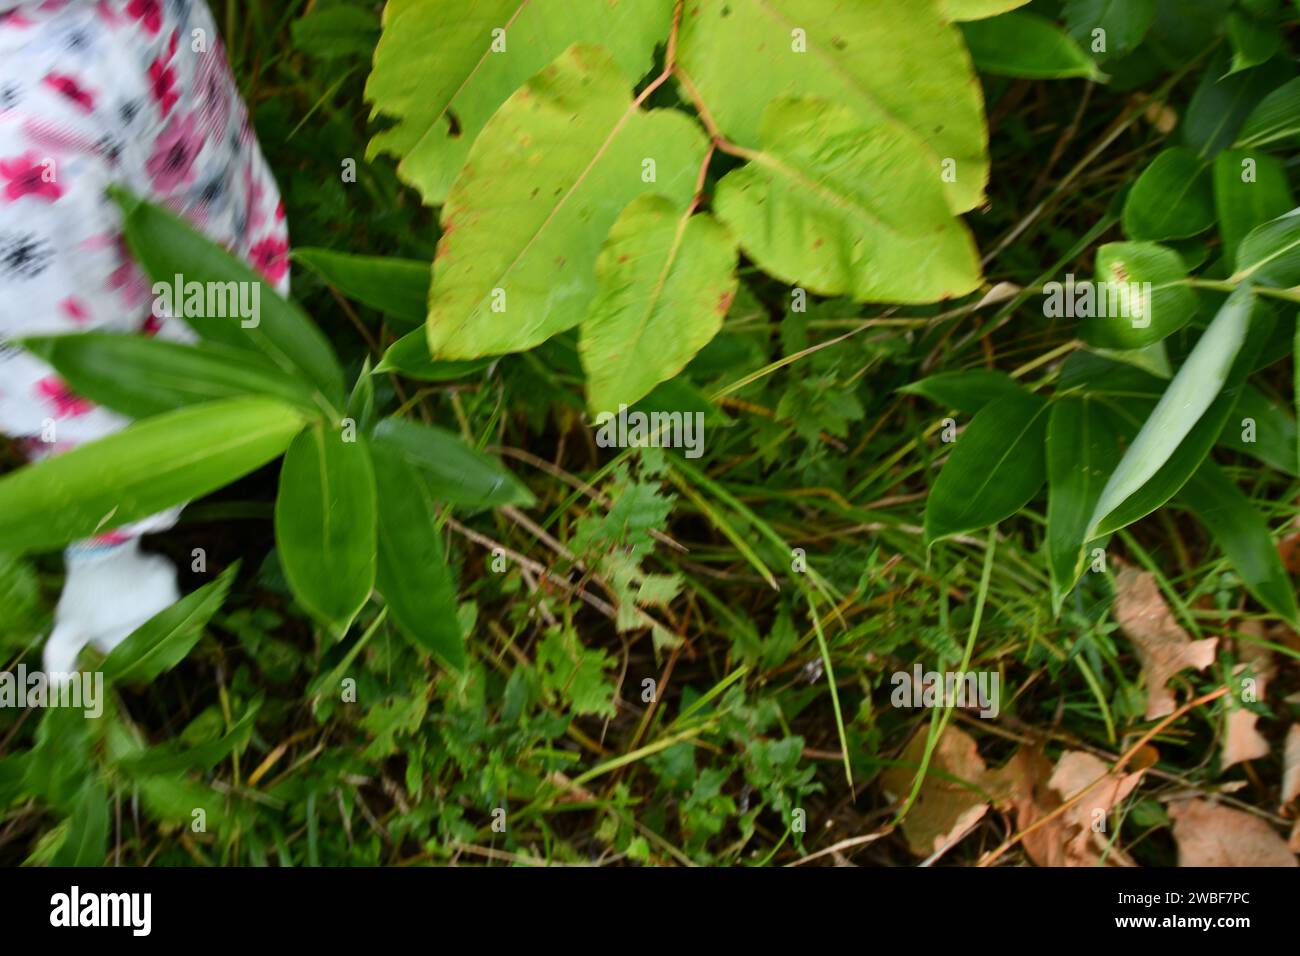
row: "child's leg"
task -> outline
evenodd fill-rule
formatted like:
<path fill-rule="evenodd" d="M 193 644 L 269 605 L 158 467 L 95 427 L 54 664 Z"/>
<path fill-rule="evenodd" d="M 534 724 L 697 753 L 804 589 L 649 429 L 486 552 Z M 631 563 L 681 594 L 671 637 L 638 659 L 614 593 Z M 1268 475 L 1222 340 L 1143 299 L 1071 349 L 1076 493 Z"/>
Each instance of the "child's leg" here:
<path fill-rule="evenodd" d="M 104 189 L 114 183 L 177 209 L 208 234 L 261 269 L 282 291 L 287 290 L 287 234 L 274 181 L 265 165 L 230 77 L 221 44 L 205 5 L 104 0 L 61 6 L 32 3 L 0 17 L 0 431 L 24 439 L 34 458 L 57 453 L 116 431 L 128 420 L 78 398 L 45 363 L 5 342 L 22 336 L 90 330 L 187 337 L 187 328 L 153 318 L 149 283 L 129 258 L 120 233 L 120 218 Z M 67 549 L 68 578 L 46 653 L 47 671 L 70 671 L 81 647 L 92 642 L 105 652 L 177 597 L 174 571 L 163 559 L 139 552 L 138 534 L 172 526 L 178 509 Z"/>

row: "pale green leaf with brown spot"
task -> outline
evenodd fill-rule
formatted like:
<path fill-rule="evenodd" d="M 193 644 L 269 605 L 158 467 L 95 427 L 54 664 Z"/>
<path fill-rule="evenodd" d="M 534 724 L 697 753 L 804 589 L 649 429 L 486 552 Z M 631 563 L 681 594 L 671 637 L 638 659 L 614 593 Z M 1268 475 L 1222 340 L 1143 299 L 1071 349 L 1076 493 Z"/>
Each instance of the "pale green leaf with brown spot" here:
<path fill-rule="evenodd" d="M 600 290 L 581 326 L 580 352 L 588 381 L 588 403 L 593 413 L 616 412 L 620 404 L 634 404 L 660 383 L 675 376 L 717 333 L 734 294 L 736 254 L 734 241 L 712 217 L 702 214 L 688 216 L 661 196 L 643 196 L 630 204 L 613 226 L 596 266 Z"/>
<path fill-rule="evenodd" d="M 581 322 L 596 292 L 595 263 L 607 234 L 623 209 L 636 197 L 655 192 L 684 210 L 691 200 L 707 146 L 703 131 L 685 113 L 669 110 L 643 111 L 633 103 L 630 78 L 600 47 L 574 45 L 511 97 L 485 127 L 449 194 L 443 213 L 443 235 L 438 246 L 428 319 L 430 353 L 436 359 L 461 359 L 526 350 Z"/>

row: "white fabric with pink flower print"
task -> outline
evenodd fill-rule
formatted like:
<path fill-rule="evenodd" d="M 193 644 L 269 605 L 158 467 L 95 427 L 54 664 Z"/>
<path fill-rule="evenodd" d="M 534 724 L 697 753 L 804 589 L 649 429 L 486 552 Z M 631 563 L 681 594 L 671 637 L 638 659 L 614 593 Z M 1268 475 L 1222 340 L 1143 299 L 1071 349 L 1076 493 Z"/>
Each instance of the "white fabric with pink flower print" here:
<path fill-rule="evenodd" d="M 288 236 L 279 194 L 238 97 L 210 11 L 202 0 L 0 0 L 0 431 L 23 440 L 32 458 L 56 453 L 121 429 L 127 420 L 73 395 L 52 369 L 12 343 L 23 336 L 94 330 L 191 338 L 186 326 L 153 317 L 150 284 L 126 251 L 118 211 L 105 192 L 113 184 L 167 205 L 265 274 L 284 293 L 288 287 Z M 73 669 L 82 646 L 93 644 L 106 654 L 144 621 L 177 599 L 175 571 L 165 559 L 141 552 L 137 535 L 174 525 L 179 508 L 68 548 L 65 586 L 44 653 L 46 670 L 53 676 Z"/>

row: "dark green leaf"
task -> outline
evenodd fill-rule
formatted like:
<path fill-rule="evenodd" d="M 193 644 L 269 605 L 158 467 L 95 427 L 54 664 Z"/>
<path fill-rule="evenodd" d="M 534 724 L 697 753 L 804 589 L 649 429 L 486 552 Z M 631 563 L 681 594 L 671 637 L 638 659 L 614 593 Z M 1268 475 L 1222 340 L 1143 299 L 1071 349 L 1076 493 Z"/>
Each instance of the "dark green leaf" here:
<path fill-rule="evenodd" d="M 451 504 L 480 508 L 513 504 L 527 506 L 535 500 L 529 490 L 494 459 L 470 447 L 456 435 L 443 429 L 389 417 L 379 423 L 373 440 L 397 452 L 422 473 L 435 500 Z"/>
<path fill-rule="evenodd" d="M 347 254 L 319 248 L 302 248 L 294 251 L 293 257 L 349 298 L 356 300 L 410 326 L 422 323 L 427 313 L 429 288 L 433 274 L 429 263 L 424 261 Z"/>
<path fill-rule="evenodd" d="M 1123 224 L 1130 239 L 1155 241 L 1191 237 L 1211 227 L 1215 220 L 1213 185 L 1209 165 L 1188 148 L 1174 147 L 1161 152 L 1140 176 L 1128 194 L 1123 211 Z"/>

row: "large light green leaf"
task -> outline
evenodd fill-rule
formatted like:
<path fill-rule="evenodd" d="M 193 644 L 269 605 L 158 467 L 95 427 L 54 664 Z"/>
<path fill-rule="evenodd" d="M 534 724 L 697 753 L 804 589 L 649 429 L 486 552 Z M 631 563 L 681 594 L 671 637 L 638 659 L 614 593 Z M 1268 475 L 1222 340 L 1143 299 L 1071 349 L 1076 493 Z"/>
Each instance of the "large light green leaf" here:
<path fill-rule="evenodd" d="M 528 349 L 581 321 L 596 291 L 595 262 L 610 227 L 630 201 L 645 193 L 658 193 L 684 208 L 692 198 L 706 146 L 704 133 L 681 111 L 635 109 L 630 92 L 632 81 L 599 46 L 573 46 L 511 97 L 486 125 L 446 200 L 428 316 L 429 348 L 434 357 L 465 359 Z"/>
<path fill-rule="evenodd" d="M 1154 22 L 1156 13 L 1156 0 L 1067 0 L 1063 11 L 1068 32 L 1085 49 L 1093 50 L 1095 30 L 1104 30 L 1105 49 L 1096 53 L 1099 58 L 1124 55 L 1133 50 L 1141 43 Z"/>
<path fill-rule="evenodd" d="M 1088 526 L 1087 539 L 1109 533 L 1145 515 L 1176 493 L 1199 464 L 1199 460 L 1156 480 L 1216 400 L 1237 363 L 1237 357 L 1246 341 L 1254 297 L 1248 285 L 1233 293 L 1197 343 L 1106 483 Z M 1203 451 L 1196 447 L 1201 458 L 1222 429 L 1224 421 L 1215 422 Z M 1188 454 L 1191 442 L 1183 451 Z"/>
<path fill-rule="evenodd" d="M 1088 316 L 1080 324 L 1080 338 L 1097 347 L 1127 350 L 1138 349 L 1159 341 L 1186 325 L 1197 312 L 1196 292 L 1183 284 L 1187 277 L 1186 268 L 1176 252 L 1153 242 L 1107 243 L 1098 249 L 1095 262 L 1095 282 L 1091 287 L 1093 302 Z M 1148 302 L 1145 295 L 1148 282 L 1150 294 Z"/>
<path fill-rule="evenodd" d="M 1126 234 L 1132 239 L 1157 241 L 1190 237 L 1210 228 L 1215 220 L 1213 184 L 1209 165 L 1189 149 L 1182 147 L 1172 147 L 1161 152 L 1139 177 L 1126 198 L 1123 213 L 1123 223 Z"/>
<path fill-rule="evenodd" d="M 426 316 L 429 287 L 432 279 L 431 265 L 426 261 L 385 257 L 356 255 L 315 248 L 300 248 L 293 251 L 293 260 L 301 263 L 343 294 L 408 325 L 422 324 Z"/>
<path fill-rule="evenodd" d="M 383 445 L 397 453 L 420 472 L 437 502 L 478 508 L 511 504 L 527 506 L 534 501 L 532 493 L 495 459 L 469 446 L 458 436 L 444 429 L 389 417 L 378 424 L 373 437 L 376 445 Z"/>
<path fill-rule="evenodd" d="M 925 540 L 932 542 L 994 524 L 1016 513 L 1038 492 L 1046 478 L 1045 443 L 1049 409 L 1045 399 L 1028 392 L 1012 392 L 983 407 L 958 438 L 927 499 L 924 518 Z"/>
<path fill-rule="evenodd" d="M 383 152 L 400 157 L 399 175 L 421 192 L 427 205 L 441 204 L 481 130 L 508 97 L 573 43 L 602 44 L 631 84 L 651 68 L 655 46 L 667 40 L 674 0 L 389 0 L 384 9 L 384 28 L 365 93 L 377 112 L 397 120 L 396 125 L 378 134 L 369 145 L 368 156 Z"/>
<path fill-rule="evenodd" d="M 987 141 L 981 91 L 958 30 L 946 23 L 936 0 L 696 0 L 686 0 L 677 58 L 718 126 L 730 140 L 749 149 L 771 144 L 763 133 L 764 109 L 777 97 L 818 97 L 845 107 L 868 129 L 904 146 L 926 176 L 940 180 L 946 158 L 955 161 L 956 180 L 945 184 L 952 211 L 965 212 L 981 204 L 988 175 Z M 915 197 L 905 192 L 895 201 L 904 206 Z"/>
<path fill-rule="evenodd" d="M 379 524 L 377 586 L 399 627 L 417 646 L 440 655 L 457 668 L 465 663 L 464 637 L 458 620 L 455 581 L 444 554 L 444 540 L 438 524 L 438 504 L 423 477 L 406 458 L 386 444 L 376 442 L 373 447 L 376 483 L 379 497 Z"/>
<path fill-rule="evenodd" d="M 1207 460 L 1202 464 L 1179 492 L 1178 498 L 1188 506 L 1209 530 L 1248 590 L 1267 608 L 1295 626 L 1298 614 L 1295 594 L 1266 522 L 1248 498 L 1218 466 Z"/>
<path fill-rule="evenodd" d="M 1231 270 L 1234 266 L 1237 250 L 1245 236 L 1260 225 L 1283 215 L 1295 206 L 1284 165 L 1277 158 L 1257 151 L 1232 149 L 1223 151 L 1216 157 L 1214 169 L 1215 202 L 1226 265 Z"/>
<path fill-rule="evenodd" d="M 942 8 L 946 16 L 952 21 L 966 21 L 980 19 L 998 15 L 1027 4 L 1030 0 L 942 0 Z"/>
<path fill-rule="evenodd" d="M 580 329 L 580 352 L 587 379 L 588 403 L 593 413 L 616 412 L 620 404 L 633 405 L 660 383 L 675 376 L 717 334 L 737 286 L 735 242 L 713 218 L 705 214 L 691 215 L 659 196 L 643 196 L 631 203 L 615 223 L 596 264 L 599 291 Z"/>
<path fill-rule="evenodd" d="M 1054 607 L 1058 608 L 1079 577 L 1086 555 L 1088 524 L 1107 478 L 1120 460 L 1120 447 L 1114 424 L 1103 404 L 1096 399 L 1068 397 L 1056 402 L 1051 410 L 1046 440 L 1048 479 L 1048 499 L 1046 544 L 1051 576 Z"/>
<path fill-rule="evenodd" d="M 340 430 L 318 425 L 303 432 L 291 443 L 282 468 L 275 511 L 275 536 L 281 564 L 295 598 L 336 635 L 343 634 L 367 600 L 375 582 L 377 520 L 376 487 L 368 444 L 362 434 L 347 442 Z"/>
<path fill-rule="evenodd" d="M 226 286 L 231 282 L 251 291 L 257 285 L 259 310 L 256 324 L 245 327 L 240 318 L 185 314 L 182 319 L 204 339 L 243 349 L 256 349 L 268 357 L 282 372 L 303 378 L 320 390 L 322 405 L 337 409 L 343 405 L 344 388 L 342 371 L 326 337 L 296 305 L 282 297 L 260 274 L 169 211 L 115 189 L 109 191 L 124 212 L 124 233 L 133 254 L 153 282 L 173 285 L 178 275 L 184 282 Z"/>
<path fill-rule="evenodd" d="M 23 346 L 54 367 L 75 393 L 133 418 L 145 418 L 199 403 L 257 393 L 299 406 L 307 413 L 318 412 L 311 386 L 299 378 L 286 376 L 269 361 L 256 353 L 210 342 L 197 346 L 137 335 L 92 332 L 22 340 Z"/>
<path fill-rule="evenodd" d="M 128 524 L 216 490 L 279 456 L 305 422 L 302 413 L 280 402 L 265 398 L 245 397 L 192 406 L 137 423 L 119 433 L 24 468 L 0 479 L 0 552 L 21 553 L 53 550 L 70 542 Z"/>
<path fill-rule="evenodd" d="M 107 679 L 131 683 L 149 683 L 162 673 L 175 667 L 190 651 L 202 636 L 204 627 L 224 602 L 238 569 L 238 564 L 231 566 L 217 578 L 157 614 L 138 628 L 108 655 L 102 667 Z"/>
<path fill-rule="evenodd" d="M 1034 14 L 1015 12 L 990 19 L 961 25 L 974 62 L 980 71 L 1003 76 L 1044 79 L 1082 77 L 1096 79 L 1101 75 L 1094 60 L 1066 33 L 1050 20 Z"/>
<path fill-rule="evenodd" d="M 962 222 L 952 217 L 933 171 L 918 160 L 913 144 L 897 136 L 889 123 L 870 127 L 845 107 L 821 100 L 780 98 L 763 114 L 763 150 L 752 154 L 748 164 L 726 175 L 718 185 L 713 205 L 718 216 L 733 231 L 745 253 L 776 278 L 823 295 L 845 295 L 864 301 L 923 303 L 970 293 L 980 284 L 980 268 L 974 242 Z"/>

